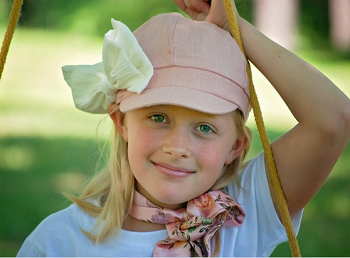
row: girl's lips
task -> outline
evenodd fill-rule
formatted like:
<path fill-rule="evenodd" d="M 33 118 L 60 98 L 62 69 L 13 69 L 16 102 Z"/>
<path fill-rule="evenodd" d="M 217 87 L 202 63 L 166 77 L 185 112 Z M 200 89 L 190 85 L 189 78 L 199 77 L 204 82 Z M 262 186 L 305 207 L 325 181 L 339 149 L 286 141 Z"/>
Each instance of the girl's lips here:
<path fill-rule="evenodd" d="M 154 163 L 153 161 L 154 166 L 163 174 L 164 174 L 170 177 L 179 178 L 185 177 L 190 175 L 194 173 L 194 171 L 192 171 L 182 168 L 174 167 L 170 165 L 161 163 Z"/>

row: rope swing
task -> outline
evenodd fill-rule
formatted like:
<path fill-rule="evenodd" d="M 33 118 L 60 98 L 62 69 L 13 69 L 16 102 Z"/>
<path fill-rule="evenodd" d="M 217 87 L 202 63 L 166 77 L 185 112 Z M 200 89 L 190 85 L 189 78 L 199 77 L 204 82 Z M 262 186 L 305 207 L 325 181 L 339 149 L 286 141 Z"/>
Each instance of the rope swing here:
<path fill-rule="evenodd" d="M 21 7 L 23 3 L 23 0 L 16 0 L 13 2 L 12 9 L 10 15 L 9 22 L 4 38 L 0 54 L 0 81 L 2 80 L 1 79 L 4 67 L 12 38 L 18 21 L 20 14 Z"/>
<path fill-rule="evenodd" d="M 301 257 L 301 254 L 292 223 L 287 204 L 282 188 L 277 171 L 276 166 L 268 136 L 264 124 L 262 114 L 255 89 L 253 83 L 251 70 L 249 62 L 247 62 L 247 72 L 249 80 L 249 89 L 250 93 L 251 103 L 257 127 L 264 151 L 268 169 L 269 177 L 269 183 L 270 187 L 274 193 L 279 211 L 280 211 L 282 222 L 285 228 L 289 242 L 290 249 L 293 257 Z M 231 0 L 224 0 L 224 3 L 232 35 L 237 42 L 244 55 L 245 53 L 241 36 L 236 15 L 232 5 Z"/>

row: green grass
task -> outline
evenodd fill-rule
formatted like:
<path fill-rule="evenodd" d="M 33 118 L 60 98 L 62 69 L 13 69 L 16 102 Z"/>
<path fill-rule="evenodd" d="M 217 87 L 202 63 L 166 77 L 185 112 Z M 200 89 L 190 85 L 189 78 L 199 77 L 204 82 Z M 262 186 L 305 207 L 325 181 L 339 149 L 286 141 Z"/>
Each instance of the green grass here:
<path fill-rule="evenodd" d="M 65 85 L 60 69 L 61 65 L 95 63 L 100 61 L 102 40 L 75 35 L 43 31 L 18 29 L 16 33 L 11 47 L 0 86 L 0 230 L 0 256 L 14 256 L 26 237 L 46 216 L 67 206 L 69 202 L 61 195 L 62 191 L 76 191 L 94 171 L 99 151 L 97 145 L 104 142 L 110 130 L 108 120 L 103 120 L 104 116 L 94 116 L 75 109 L 71 98 L 69 88 Z M 301 251 L 304 256 L 350 256 L 349 240 L 350 236 L 350 176 L 348 172 L 350 168 L 350 146 L 348 145 L 327 182 L 306 208 L 299 236 Z M 275 139 L 292 126 L 295 122 L 269 85 L 256 73 L 255 82 L 271 140 Z M 325 73 L 340 86 L 343 91 L 350 95 L 350 61 L 346 59 L 319 57 L 318 53 L 303 50 L 299 53 Z M 253 130 L 254 136 L 250 157 L 261 151 L 261 146 L 252 118 L 248 121 Z M 289 256 L 288 244 L 279 246 L 274 253 L 275 256 Z M 96 133 L 96 128 L 100 120 L 104 121 Z"/>

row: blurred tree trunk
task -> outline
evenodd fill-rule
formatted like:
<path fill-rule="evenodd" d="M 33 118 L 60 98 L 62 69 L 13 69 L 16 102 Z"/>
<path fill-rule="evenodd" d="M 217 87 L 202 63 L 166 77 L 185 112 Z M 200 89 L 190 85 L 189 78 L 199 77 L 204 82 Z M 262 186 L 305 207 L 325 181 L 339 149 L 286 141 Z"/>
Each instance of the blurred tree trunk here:
<path fill-rule="evenodd" d="M 339 50 L 344 51 L 350 51 L 350 0 L 329 0 L 330 13 L 331 33 L 331 37 L 333 45 Z"/>
<path fill-rule="evenodd" d="M 299 0 L 254 0 L 254 22 L 258 29 L 262 31 L 263 33 L 276 42 L 288 49 L 293 49 L 296 44 L 296 39 L 297 25 L 299 10 Z"/>

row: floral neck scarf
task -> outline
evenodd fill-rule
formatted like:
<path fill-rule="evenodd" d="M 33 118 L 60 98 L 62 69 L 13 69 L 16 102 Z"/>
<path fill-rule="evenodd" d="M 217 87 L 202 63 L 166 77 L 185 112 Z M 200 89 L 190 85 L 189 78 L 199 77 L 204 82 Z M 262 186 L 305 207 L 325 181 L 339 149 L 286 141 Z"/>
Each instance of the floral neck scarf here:
<path fill-rule="evenodd" d="M 170 257 L 189 256 L 193 255 L 203 257 L 207 257 L 211 255 L 210 246 L 210 240 L 215 233 L 222 225 L 227 226 L 241 226 L 245 218 L 245 214 L 241 206 L 227 193 L 221 190 L 215 190 L 203 194 L 189 201 L 186 208 L 182 208 L 177 210 L 173 210 L 166 208 L 160 208 L 149 201 L 137 191 L 134 192 L 134 201 L 130 215 L 136 219 L 152 223 L 165 224 L 169 237 L 158 242 L 155 246 L 153 253 L 154 257 L 165 256 Z"/>

